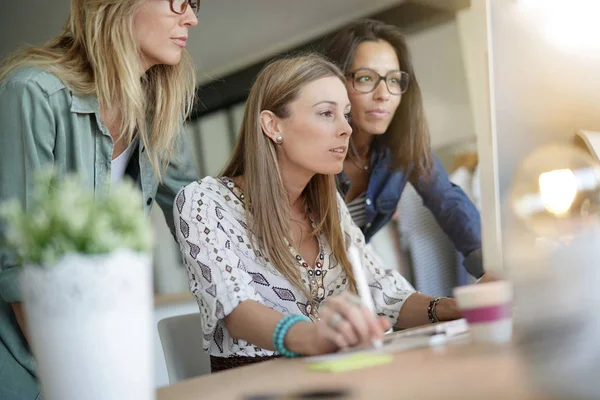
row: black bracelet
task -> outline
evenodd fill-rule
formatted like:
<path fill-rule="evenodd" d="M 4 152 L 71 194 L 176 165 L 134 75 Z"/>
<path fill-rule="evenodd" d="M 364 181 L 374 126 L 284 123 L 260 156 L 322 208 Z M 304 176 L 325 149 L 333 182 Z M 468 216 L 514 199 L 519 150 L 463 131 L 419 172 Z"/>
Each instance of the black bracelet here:
<path fill-rule="evenodd" d="M 438 297 L 438 298 L 431 300 L 427 311 L 429 320 L 431 323 L 435 323 L 440 322 L 436 314 L 436 307 L 439 302 L 446 297 Z"/>

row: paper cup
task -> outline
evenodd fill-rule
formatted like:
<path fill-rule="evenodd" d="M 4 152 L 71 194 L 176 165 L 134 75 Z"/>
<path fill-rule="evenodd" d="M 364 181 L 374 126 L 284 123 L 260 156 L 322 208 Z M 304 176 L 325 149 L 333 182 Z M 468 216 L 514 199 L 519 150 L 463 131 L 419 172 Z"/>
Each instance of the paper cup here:
<path fill-rule="evenodd" d="M 494 282 L 464 286 L 454 288 L 454 296 L 460 308 L 464 318 L 467 320 L 472 339 L 477 342 L 498 343 L 504 343 L 510 341 L 512 334 L 512 301 L 513 295 L 512 284 L 507 281 L 498 281 Z"/>

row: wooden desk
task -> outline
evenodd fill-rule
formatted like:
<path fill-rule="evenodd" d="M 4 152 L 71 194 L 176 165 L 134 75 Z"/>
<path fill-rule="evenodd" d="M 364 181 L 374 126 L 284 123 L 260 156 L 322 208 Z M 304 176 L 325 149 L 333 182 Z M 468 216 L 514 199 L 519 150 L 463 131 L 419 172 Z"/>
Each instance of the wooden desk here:
<path fill-rule="evenodd" d="M 394 354 L 394 361 L 390 364 L 343 373 L 323 373 L 309 372 L 301 359 L 280 359 L 214 374 L 186 381 L 158 390 L 157 400 L 202 400 L 242 399 L 249 394 L 282 393 L 286 394 L 315 389 L 348 389 L 352 399 L 478 399 L 543 399 L 542 395 L 537 395 L 530 385 L 523 363 L 511 345 L 489 347 L 464 343 L 454 343 L 443 347 L 418 349 Z"/>

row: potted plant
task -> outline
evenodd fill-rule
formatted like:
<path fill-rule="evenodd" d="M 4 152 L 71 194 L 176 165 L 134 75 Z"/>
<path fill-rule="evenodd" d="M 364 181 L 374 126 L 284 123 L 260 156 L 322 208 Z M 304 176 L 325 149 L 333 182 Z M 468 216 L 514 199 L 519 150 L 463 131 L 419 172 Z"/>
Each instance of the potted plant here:
<path fill-rule="evenodd" d="M 54 172 L 37 176 L 34 193 L 26 208 L 14 201 L 2 206 L 0 213 L 7 226 L 7 241 L 22 260 L 20 280 L 28 339 L 36 360 L 43 396 L 46 400 L 147 399 L 154 398 L 152 346 L 153 309 L 151 252 L 152 244 L 152 228 L 143 210 L 141 196 L 133 184 L 125 182 L 111 186 L 107 195 L 98 195 L 87 189 L 80 178 L 71 174 L 60 180 Z"/>

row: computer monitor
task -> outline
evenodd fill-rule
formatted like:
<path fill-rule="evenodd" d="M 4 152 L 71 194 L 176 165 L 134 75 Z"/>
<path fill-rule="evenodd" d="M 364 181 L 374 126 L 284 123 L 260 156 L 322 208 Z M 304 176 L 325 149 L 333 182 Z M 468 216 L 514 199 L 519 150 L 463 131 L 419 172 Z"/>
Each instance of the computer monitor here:
<path fill-rule="evenodd" d="M 486 39 L 480 39 L 479 54 L 483 72 L 488 83 L 479 91 L 477 117 L 478 150 L 481 163 L 482 219 L 485 264 L 488 269 L 498 268 L 502 263 L 509 232 L 506 227 L 511 224 L 511 215 L 508 203 L 509 193 L 516 169 L 523 158 L 537 147 L 553 142 L 572 144 L 576 133 L 581 129 L 600 131 L 600 27 L 595 20 L 600 13 L 600 2 L 583 0 L 564 1 L 556 0 L 484 0 L 471 2 L 474 15 Z"/>

